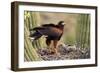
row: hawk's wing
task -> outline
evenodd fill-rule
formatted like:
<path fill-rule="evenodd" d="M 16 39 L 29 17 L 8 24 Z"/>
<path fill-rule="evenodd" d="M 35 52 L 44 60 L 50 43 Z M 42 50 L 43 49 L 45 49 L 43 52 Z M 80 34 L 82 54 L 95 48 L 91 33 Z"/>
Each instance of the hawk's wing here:
<path fill-rule="evenodd" d="M 48 24 L 43 24 L 42 27 L 56 27 L 56 25 L 52 23 Z"/>
<path fill-rule="evenodd" d="M 35 31 L 37 31 L 43 35 L 52 36 L 59 36 L 63 33 L 62 32 L 61 30 L 54 27 L 42 27 L 38 28 L 34 28 L 38 30 Z"/>

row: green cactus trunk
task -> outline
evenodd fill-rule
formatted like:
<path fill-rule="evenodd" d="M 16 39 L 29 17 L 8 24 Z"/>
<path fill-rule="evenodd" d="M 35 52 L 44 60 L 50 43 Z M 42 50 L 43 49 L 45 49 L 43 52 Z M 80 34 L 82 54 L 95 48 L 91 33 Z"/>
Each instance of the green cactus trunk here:
<path fill-rule="evenodd" d="M 81 49 L 89 49 L 90 47 L 90 15 L 88 14 L 80 14 L 79 17 L 77 27 L 76 33 L 77 31 L 76 35 L 77 34 L 76 40 L 77 44 L 77 46 Z"/>

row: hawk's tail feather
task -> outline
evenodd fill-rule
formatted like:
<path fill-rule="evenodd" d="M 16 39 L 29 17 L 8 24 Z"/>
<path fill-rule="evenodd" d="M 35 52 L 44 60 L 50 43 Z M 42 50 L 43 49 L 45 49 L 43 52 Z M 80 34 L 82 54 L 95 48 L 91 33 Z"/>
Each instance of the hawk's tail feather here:
<path fill-rule="evenodd" d="M 39 39 L 42 35 L 40 33 L 36 32 L 33 34 L 29 36 L 34 40 L 35 40 Z"/>
<path fill-rule="evenodd" d="M 40 30 L 45 28 L 42 27 L 38 27 L 34 28 L 29 30 Z"/>

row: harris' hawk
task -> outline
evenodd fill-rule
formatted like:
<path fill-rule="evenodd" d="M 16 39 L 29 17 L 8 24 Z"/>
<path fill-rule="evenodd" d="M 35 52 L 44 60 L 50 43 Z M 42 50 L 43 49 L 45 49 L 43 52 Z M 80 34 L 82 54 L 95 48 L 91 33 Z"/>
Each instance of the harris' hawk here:
<path fill-rule="evenodd" d="M 34 31 L 34 33 L 32 34 L 30 34 L 30 36 L 32 40 L 36 40 L 40 38 L 42 36 L 46 36 L 46 45 L 49 46 L 50 46 L 51 42 L 53 42 L 53 48 L 51 48 L 53 53 L 57 54 L 58 53 L 57 50 L 57 44 L 61 37 L 63 33 L 64 25 L 65 25 L 64 21 L 60 21 L 60 23 L 59 21 L 57 25 L 56 25 L 52 23 L 48 24 L 44 24 L 38 27 L 36 27 L 32 29 L 30 29 L 30 31 Z"/>

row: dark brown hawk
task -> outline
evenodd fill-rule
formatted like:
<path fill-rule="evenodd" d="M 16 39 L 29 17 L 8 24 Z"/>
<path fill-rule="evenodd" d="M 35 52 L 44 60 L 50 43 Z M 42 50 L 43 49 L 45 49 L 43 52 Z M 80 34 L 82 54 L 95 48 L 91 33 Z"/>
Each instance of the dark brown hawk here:
<path fill-rule="evenodd" d="M 44 24 L 38 27 L 36 27 L 30 30 L 30 31 L 34 31 L 34 33 L 30 35 L 30 36 L 32 40 L 36 40 L 40 38 L 42 36 L 46 36 L 45 39 L 46 37 L 46 42 L 47 46 L 50 46 L 51 42 L 53 42 L 53 46 L 55 46 L 51 49 L 53 49 L 53 52 L 57 54 L 57 44 L 58 42 L 61 38 L 63 33 L 64 25 L 65 25 L 64 21 L 60 21 L 60 23 L 59 21 L 57 25 L 50 23 L 52 24 Z"/>

